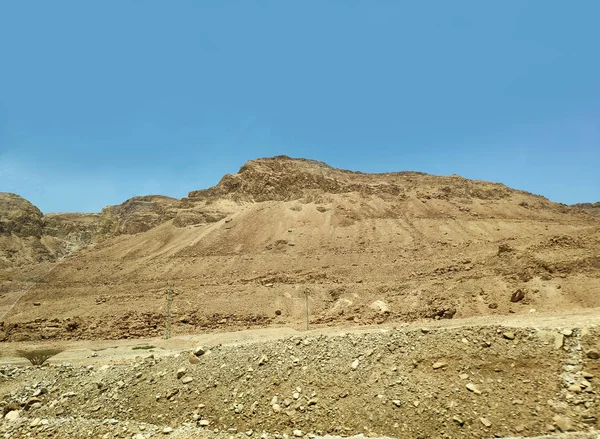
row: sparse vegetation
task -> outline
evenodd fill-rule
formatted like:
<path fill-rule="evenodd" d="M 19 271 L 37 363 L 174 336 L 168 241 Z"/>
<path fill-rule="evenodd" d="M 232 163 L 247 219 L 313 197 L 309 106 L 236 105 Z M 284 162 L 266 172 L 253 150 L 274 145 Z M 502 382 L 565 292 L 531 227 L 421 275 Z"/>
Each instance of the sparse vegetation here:
<path fill-rule="evenodd" d="M 152 345 L 138 345 L 140 346 L 136 346 L 132 347 L 132 350 L 144 350 L 155 349 L 156 347 Z"/>
<path fill-rule="evenodd" d="M 63 349 L 57 348 L 53 348 L 51 349 L 40 349 L 18 350 L 16 353 L 17 357 L 28 359 L 32 365 L 36 366 L 40 366 L 46 363 L 47 360 L 55 356 L 63 351 Z"/>

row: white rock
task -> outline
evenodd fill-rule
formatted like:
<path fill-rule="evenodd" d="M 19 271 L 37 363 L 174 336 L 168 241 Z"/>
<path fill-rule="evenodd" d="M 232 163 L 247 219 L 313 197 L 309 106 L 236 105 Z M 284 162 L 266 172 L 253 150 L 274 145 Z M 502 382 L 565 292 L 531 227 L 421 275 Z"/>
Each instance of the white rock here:
<path fill-rule="evenodd" d="M 359 364 L 359 360 L 357 359 L 355 359 L 351 365 L 351 367 L 354 371 L 355 370 L 358 368 Z"/>
<path fill-rule="evenodd" d="M 294 430 L 293 433 L 294 436 L 297 437 L 301 437 L 303 436 L 303 432 L 300 430 Z"/>
<path fill-rule="evenodd" d="M 486 428 L 488 428 L 492 426 L 492 424 L 487 418 L 483 417 L 482 418 L 481 416 L 480 421 Z"/>
<path fill-rule="evenodd" d="M 9 412 L 4 416 L 4 419 L 11 422 L 14 421 L 18 420 L 20 417 L 20 411 L 18 410 L 14 410 Z"/>
<path fill-rule="evenodd" d="M 370 304 L 370 308 L 376 311 L 381 314 L 388 314 L 390 311 L 389 307 L 384 301 L 380 300 L 377 300 Z"/>

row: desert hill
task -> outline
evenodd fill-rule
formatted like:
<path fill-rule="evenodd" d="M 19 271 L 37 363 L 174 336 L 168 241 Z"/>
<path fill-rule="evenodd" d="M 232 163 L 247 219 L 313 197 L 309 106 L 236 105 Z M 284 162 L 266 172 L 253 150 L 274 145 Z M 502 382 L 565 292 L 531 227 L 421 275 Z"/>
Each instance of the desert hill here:
<path fill-rule="evenodd" d="M 515 313 L 539 313 L 600 306 L 600 219 L 580 209 L 554 203 L 542 197 L 501 185 L 454 176 L 441 177 L 414 172 L 371 174 L 339 170 L 316 161 L 278 157 L 248 161 L 237 174 L 227 175 L 214 187 L 190 192 L 183 200 L 159 196 L 137 197 L 96 214 L 43 214 L 26 200 L 11 194 L 0 194 L 0 340 L 124 338 L 158 335 L 164 331 L 167 283 L 173 285 L 173 332 L 178 333 L 269 325 L 303 325 L 308 292 L 311 324 L 368 323 Z"/>
<path fill-rule="evenodd" d="M 582 203 L 574 204 L 573 207 L 579 208 L 593 215 L 600 216 L 600 202 L 597 202 L 593 203 Z"/>

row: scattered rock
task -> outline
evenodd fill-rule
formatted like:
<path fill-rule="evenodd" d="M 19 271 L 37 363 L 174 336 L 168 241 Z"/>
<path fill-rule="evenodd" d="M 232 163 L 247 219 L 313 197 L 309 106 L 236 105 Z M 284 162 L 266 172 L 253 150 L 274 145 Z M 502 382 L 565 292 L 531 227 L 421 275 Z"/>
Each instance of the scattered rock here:
<path fill-rule="evenodd" d="M 447 364 L 444 362 L 440 361 L 438 362 L 437 362 L 432 365 L 433 369 L 437 370 L 438 369 L 446 367 Z"/>
<path fill-rule="evenodd" d="M 480 417 L 479 419 L 482 424 L 487 428 L 489 428 L 493 425 L 492 424 L 488 419 L 484 417 Z"/>
<path fill-rule="evenodd" d="M 568 387 L 568 391 L 576 393 L 581 393 L 582 390 L 580 386 L 576 384 L 574 384 Z"/>
<path fill-rule="evenodd" d="M 519 302 L 525 298 L 525 293 L 523 290 L 519 289 L 516 290 L 516 291 L 512 293 L 510 300 L 513 303 Z"/>
<path fill-rule="evenodd" d="M 573 429 L 573 424 L 570 418 L 563 416 L 557 415 L 553 417 L 553 420 L 556 425 L 562 432 L 566 432 L 574 430 Z"/>
<path fill-rule="evenodd" d="M 467 390 L 468 390 L 476 394 L 482 394 L 482 392 L 478 389 L 476 385 L 472 383 L 467 383 L 466 386 Z"/>
<path fill-rule="evenodd" d="M 177 379 L 180 379 L 186 374 L 187 370 L 185 368 L 181 368 L 177 370 Z"/>
<path fill-rule="evenodd" d="M 591 349 L 586 352 L 587 357 L 595 360 L 600 358 L 600 353 L 599 351 L 594 349 Z"/>
<path fill-rule="evenodd" d="M 509 332 L 503 332 L 503 337 L 509 340 L 513 340 L 515 339 L 515 335 L 514 332 L 507 331 Z"/>
<path fill-rule="evenodd" d="M 359 364 L 359 360 L 357 359 L 355 359 L 351 365 L 351 367 L 354 371 L 355 370 L 358 368 Z"/>
<path fill-rule="evenodd" d="M 302 431 L 297 429 L 293 431 L 293 435 L 296 437 L 303 437 L 303 433 Z"/>
<path fill-rule="evenodd" d="M 459 417 L 455 415 L 456 416 L 453 416 L 452 420 L 461 426 L 465 425 L 464 424 L 464 420 Z"/>
<path fill-rule="evenodd" d="M 564 335 L 560 333 L 556 333 L 554 337 L 554 348 L 556 349 L 560 349 L 563 347 L 564 343 Z"/>
<path fill-rule="evenodd" d="M 169 427 L 164 427 L 162 431 L 163 434 L 171 434 L 169 433 L 173 432 L 173 428 Z"/>
<path fill-rule="evenodd" d="M 187 376 L 182 379 L 182 383 L 184 384 L 188 384 L 192 382 L 194 379 L 191 377 Z"/>
<path fill-rule="evenodd" d="M 13 411 L 9 411 L 4 417 L 5 420 L 11 422 L 17 421 L 20 417 L 20 411 L 18 410 L 11 410 Z"/>
<path fill-rule="evenodd" d="M 193 352 L 190 352 L 188 355 L 188 360 L 190 364 L 199 364 L 200 362 L 200 361 L 197 357 Z"/>
<path fill-rule="evenodd" d="M 258 364 L 260 366 L 265 365 L 268 361 L 268 357 L 265 355 L 264 355 L 260 357 Z"/>

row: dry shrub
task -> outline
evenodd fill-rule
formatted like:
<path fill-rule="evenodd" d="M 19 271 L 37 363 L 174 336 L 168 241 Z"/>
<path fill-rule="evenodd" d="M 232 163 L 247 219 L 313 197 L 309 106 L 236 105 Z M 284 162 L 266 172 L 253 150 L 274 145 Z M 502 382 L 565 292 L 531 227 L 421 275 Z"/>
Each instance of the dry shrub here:
<path fill-rule="evenodd" d="M 45 364 L 47 360 L 63 351 L 63 349 L 55 348 L 49 348 L 47 349 L 36 349 L 18 350 L 16 353 L 17 357 L 28 359 L 32 365 L 36 366 Z"/>

